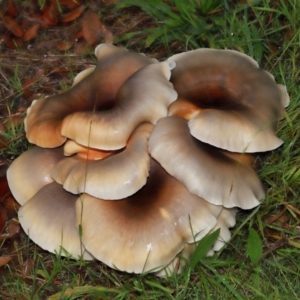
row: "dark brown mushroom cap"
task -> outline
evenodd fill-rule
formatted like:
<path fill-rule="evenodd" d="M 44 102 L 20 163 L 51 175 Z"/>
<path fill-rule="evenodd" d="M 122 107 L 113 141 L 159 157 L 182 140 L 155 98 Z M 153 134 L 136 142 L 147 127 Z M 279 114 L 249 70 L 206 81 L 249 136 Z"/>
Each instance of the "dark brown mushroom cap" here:
<path fill-rule="evenodd" d="M 217 223 L 217 218 L 223 206 L 215 206 L 196 196 L 189 193 L 184 186 L 165 172 L 158 163 L 152 160 L 149 177 L 146 185 L 134 195 L 125 199 L 117 201 L 106 201 L 84 194 L 76 202 L 77 224 L 82 226 L 82 240 L 87 250 L 92 253 L 95 257 L 111 267 L 128 272 L 140 273 L 155 269 L 160 269 L 170 262 L 183 248 L 186 242 L 198 241 L 206 235 Z"/>
<path fill-rule="evenodd" d="M 190 192 L 203 198 L 210 203 L 223 206 L 229 208 L 237 206 L 244 209 L 249 209 L 258 205 L 260 200 L 264 197 L 264 193 L 261 182 L 253 169 L 247 164 L 247 160 L 239 158 L 247 154 L 231 153 L 201 142 L 190 135 L 189 129 L 186 120 L 175 116 L 160 119 L 150 135 L 149 144 L 149 149 L 150 155 L 160 163 L 167 172 L 185 185 Z"/>
<path fill-rule="evenodd" d="M 60 160 L 64 158 L 63 151 L 62 147 L 55 149 L 45 149 L 38 147 L 33 147 L 14 160 L 7 172 L 7 177 L 10 189 L 16 200 L 22 205 L 26 203 L 39 189 L 53 181 L 51 174 L 52 169 L 56 164 Z"/>
<path fill-rule="evenodd" d="M 66 116 L 75 112 L 88 110 L 95 111 L 109 108 L 115 104 L 115 98 L 118 91 L 121 86 L 131 75 L 144 66 L 156 62 L 156 59 L 151 59 L 139 54 L 128 52 L 126 49 L 118 48 L 108 44 L 104 44 L 96 48 L 96 54 L 99 61 L 93 72 L 89 73 L 88 71 L 82 75 L 71 89 L 61 94 L 38 100 L 33 101 L 27 112 L 27 116 L 24 122 L 28 140 L 32 143 L 36 144 L 42 147 L 47 147 L 52 148 L 62 145 L 66 139 L 61 133 L 62 122 Z"/>
<path fill-rule="evenodd" d="M 75 202 L 78 197 L 63 190 L 62 186 L 54 182 L 44 186 L 30 199 L 20 209 L 18 213 L 20 223 L 22 227 L 32 240 L 42 248 L 53 253 L 57 252 L 64 256 L 70 255 L 75 258 L 81 257 L 87 260 L 94 258 L 83 248 L 76 226 L 75 209 Z"/>
<path fill-rule="evenodd" d="M 143 123 L 133 133 L 128 142 L 126 149 L 119 153 L 97 161 L 87 161 L 75 156 L 61 160 L 52 170 L 52 176 L 55 181 L 63 185 L 64 189 L 75 194 L 83 193 L 87 193 L 95 197 L 110 200 L 115 200 L 127 197 L 138 191 L 146 183 L 149 172 L 150 164 L 150 156 L 148 153 L 148 139 L 154 125 L 147 123 Z"/>
<path fill-rule="evenodd" d="M 258 152 L 271 150 L 281 145 L 282 141 L 275 136 L 278 120 L 282 115 L 283 109 L 288 103 L 288 96 L 284 88 L 280 85 L 276 84 L 272 76 L 259 68 L 256 62 L 246 55 L 232 50 L 199 49 L 175 55 L 169 59 L 176 61 L 176 66 L 172 71 L 171 81 L 178 94 L 179 99 L 183 99 L 199 107 L 199 113 L 193 115 L 189 123 L 189 127 L 192 135 L 203 142 L 208 143 L 220 148 L 235 152 Z"/>
<path fill-rule="evenodd" d="M 177 94 L 169 80 L 171 74 L 170 69 L 174 67 L 174 63 L 163 62 L 145 66 L 131 76 L 122 86 L 118 92 L 116 98 L 116 105 L 111 109 L 103 111 L 84 111 L 71 114 L 64 119 L 61 132 L 63 136 L 65 136 L 83 145 L 104 150 L 115 150 L 125 147 L 129 137 L 137 126 L 144 122 L 149 122 L 155 124 L 157 120 L 167 115 L 168 106 L 177 99 Z"/>

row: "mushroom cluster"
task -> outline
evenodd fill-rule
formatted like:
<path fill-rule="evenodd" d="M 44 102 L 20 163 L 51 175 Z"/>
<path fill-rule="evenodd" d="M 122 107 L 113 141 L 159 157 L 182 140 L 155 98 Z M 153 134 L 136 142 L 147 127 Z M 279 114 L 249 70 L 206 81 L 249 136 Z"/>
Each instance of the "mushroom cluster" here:
<path fill-rule="evenodd" d="M 284 86 L 276 84 L 272 75 L 260 69 L 255 61 L 243 54 L 229 50 L 200 49 L 175 55 L 163 62 L 107 44 L 100 44 L 96 49 L 97 65 L 78 74 L 71 89 L 61 94 L 34 101 L 26 113 L 25 128 L 28 140 L 36 145 L 16 159 L 9 168 L 7 176 L 12 193 L 22 206 L 19 211 L 19 220 L 24 230 L 34 242 L 46 250 L 89 260 L 98 259 L 113 268 L 132 273 L 153 272 L 160 276 L 167 272 L 179 272 L 199 241 L 207 234 L 220 229 L 219 238 L 207 255 L 212 254 L 230 240 L 229 228 L 235 225 L 236 208 L 250 209 L 258 205 L 264 196 L 264 189 L 253 167 L 254 152 L 270 151 L 283 143 L 275 134 L 277 124 L 289 102 L 289 98 Z"/>

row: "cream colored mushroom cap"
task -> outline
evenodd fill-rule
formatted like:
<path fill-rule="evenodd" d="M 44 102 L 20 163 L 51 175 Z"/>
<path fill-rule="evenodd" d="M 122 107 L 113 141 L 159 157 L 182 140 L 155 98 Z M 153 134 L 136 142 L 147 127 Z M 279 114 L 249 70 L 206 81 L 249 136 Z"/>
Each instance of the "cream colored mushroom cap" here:
<path fill-rule="evenodd" d="M 67 256 L 70 255 L 75 258 L 81 257 L 87 260 L 90 260 L 94 258 L 83 248 L 76 226 L 75 209 L 75 203 L 78 196 L 73 195 L 65 191 L 59 184 L 53 182 L 43 187 L 23 206 L 19 210 L 18 214 L 20 223 L 25 231 L 32 240 L 42 248 L 53 253 L 59 253 L 63 256 Z"/>
<path fill-rule="evenodd" d="M 95 68 L 91 68 L 80 73 L 75 79 L 74 86 L 67 91 L 63 93 L 34 101 L 27 111 L 27 116 L 24 121 L 27 138 L 30 142 L 39 146 L 44 147 L 52 148 L 60 146 L 66 141 L 66 137 L 61 133 L 62 123 L 65 117 L 75 112 L 105 110 L 115 105 L 117 92 L 124 82 L 133 74 L 144 66 L 158 61 L 139 54 L 128 52 L 125 48 L 120 48 L 107 44 L 102 44 L 97 52 L 98 62 Z"/>
<path fill-rule="evenodd" d="M 184 186 L 165 172 L 158 163 L 152 161 L 148 180 L 146 185 L 134 195 L 125 199 L 117 201 L 106 201 L 84 194 L 76 202 L 77 223 L 82 229 L 82 240 L 86 248 L 99 260 L 111 267 L 122 271 L 138 273 L 159 270 L 172 261 L 177 254 L 183 249 L 185 243 L 199 240 L 207 234 L 217 223 L 217 218 L 223 207 L 213 205 L 194 195 L 190 194 Z"/>
<path fill-rule="evenodd" d="M 82 71 L 76 75 L 73 81 L 73 85 L 71 86 L 74 86 L 84 79 L 84 78 L 93 73 L 96 67 L 97 66 L 92 66 Z"/>
<path fill-rule="evenodd" d="M 115 200 L 125 198 L 135 193 L 146 183 L 149 172 L 150 164 L 150 156 L 148 153 L 148 139 L 153 127 L 151 123 L 143 123 L 133 133 L 128 142 L 126 149 L 119 153 L 113 155 L 101 160 L 93 161 L 88 161 L 75 157 L 67 158 L 60 161 L 54 168 L 52 172 L 52 176 L 55 181 L 63 185 L 64 189 L 75 194 L 86 193 L 95 197 L 110 200 Z"/>
<path fill-rule="evenodd" d="M 272 75 L 260 69 L 254 60 L 246 55 L 232 50 L 198 49 L 169 57 L 177 63 L 172 73 L 171 80 L 178 95 L 179 99 L 191 102 L 199 107 L 199 112 L 190 116 L 189 126 L 191 134 L 201 141 L 223 149 L 235 152 L 259 152 L 273 150 L 283 143 L 275 134 L 278 122 L 284 112 L 284 108 L 289 102 L 288 94 L 282 85 L 277 85 Z"/>
<path fill-rule="evenodd" d="M 10 189 L 13 195 L 18 202 L 23 205 L 41 188 L 46 185 L 54 181 L 51 176 L 52 168 L 56 165 L 58 161 L 64 158 L 63 152 L 62 148 L 53 149 L 51 150 L 38 147 L 33 147 L 25 152 L 16 159 L 12 163 L 7 172 L 7 177 Z"/>
<path fill-rule="evenodd" d="M 160 119 L 150 136 L 149 143 L 149 151 L 152 157 L 158 161 L 168 173 L 184 184 L 190 192 L 203 198 L 210 203 L 223 206 L 229 208 L 236 206 L 245 209 L 249 209 L 258 205 L 260 200 L 264 197 L 264 193 L 261 182 L 255 172 L 243 159 L 238 158 L 244 154 L 238 154 L 230 153 L 227 155 L 225 151 L 199 141 L 190 135 L 189 129 L 186 120 L 175 116 Z"/>
<path fill-rule="evenodd" d="M 144 122 L 149 122 L 154 124 L 161 118 L 167 115 L 168 106 L 177 99 L 177 94 L 169 80 L 171 74 L 170 69 L 174 67 L 174 62 L 163 62 L 148 65 L 144 67 L 131 76 L 122 86 L 117 94 L 116 105 L 111 109 L 103 111 L 84 111 L 71 114 L 64 119 L 62 127 L 62 134 L 82 145 L 105 150 L 113 150 L 120 149 L 126 146 L 127 140 L 137 126 Z"/>

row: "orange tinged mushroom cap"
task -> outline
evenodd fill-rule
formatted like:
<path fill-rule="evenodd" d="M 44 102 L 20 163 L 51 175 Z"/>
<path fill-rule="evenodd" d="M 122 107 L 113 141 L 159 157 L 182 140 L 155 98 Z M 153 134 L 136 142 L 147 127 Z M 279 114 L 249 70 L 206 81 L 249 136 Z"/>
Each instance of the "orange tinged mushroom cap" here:
<path fill-rule="evenodd" d="M 150 166 L 150 156 L 148 153 L 148 140 L 153 124 L 145 123 L 139 126 L 132 134 L 125 149 L 118 153 L 97 161 L 88 161 L 75 156 L 63 159 L 54 167 L 51 174 L 55 181 L 63 185 L 64 189 L 75 194 L 86 193 L 98 198 L 113 200 L 121 199 L 129 196 L 133 194 L 146 184 Z"/>
<path fill-rule="evenodd" d="M 288 94 L 283 86 L 276 84 L 272 76 L 259 68 L 257 63 L 247 55 L 231 50 L 199 49 L 171 56 L 170 59 L 176 62 L 176 67 L 172 72 L 171 82 L 178 93 L 178 97 L 199 107 L 199 112 L 190 116 L 189 127 L 192 135 L 202 141 L 223 149 L 235 152 L 259 152 L 271 150 L 281 145 L 283 141 L 275 136 L 278 121 L 281 117 L 285 107 L 289 101 Z M 179 115 L 178 108 L 176 115 Z"/>
<path fill-rule="evenodd" d="M 78 143 L 87 146 L 104 150 L 115 150 L 125 147 L 129 137 L 137 126 L 145 121 L 154 124 L 161 118 L 167 115 L 167 110 L 169 105 L 176 100 L 177 94 L 169 80 L 171 73 L 170 69 L 174 67 L 174 64 L 167 62 L 162 62 L 148 65 L 142 68 L 131 76 L 121 87 L 116 96 L 116 103 L 114 107 L 110 109 L 102 111 L 84 111 L 71 114 L 64 119 L 61 130 L 62 135 L 74 140 Z"/>
<path fill-rule="evenodd" d="M 69 90 L 61 94 L 38 100 L 33 101 L 27 112 L 27 116 L 24 122 L 27 138 L 30 142 L 42 147 L 54 148 L 60 146 L 66 141 L 66 137 L 61 131 L 63 122 L 66 117 L 71 114 L 82 111 L 95 111 L 108 109 L 114 105 L 116 100 L 116 96 L 120 87 L 131 75 L 144 66 L 156 62 L 156 60 L 148 58 L 142 55 L 130 52 L 122 48 L 118 48 L 108 44 L 102 44 L 96 48 L 96 55 L 98 59 L 98 63 L 95 69 L 89 69 L 77 79 L 74 86 Z"/>

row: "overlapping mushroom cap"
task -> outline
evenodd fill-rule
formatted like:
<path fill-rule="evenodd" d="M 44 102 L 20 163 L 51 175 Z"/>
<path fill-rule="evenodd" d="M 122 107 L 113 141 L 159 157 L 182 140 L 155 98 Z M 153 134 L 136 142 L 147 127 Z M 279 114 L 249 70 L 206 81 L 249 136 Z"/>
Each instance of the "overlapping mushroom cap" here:
<path fill-rule="evenodd" d="M 187 260 L 195 248 L 195 244 L 207 234 L 220 228 L 220 236 L 207 255 L 217 252 L 230 238 L 229 228 L 235 225 L 236 206 L 247 210 L 257 205 L 264 196 L 263 187 L 253 168 L 253 155 L 244 152 L 266 151 L 279 146 L 281 142 L 275 135 L 276 124 L 288 102 L 288 96 L 284 88 L 276 83 L 271 75 L 259 69 L 256 63 L 246 55 L 233 51 L 202 49 L 176 55 L 163 63 L 112 45 L 102 44 L 94 50 L 98 60 L 97 65 L 78 74 L 71 89 L 62 94 L 35 101 L 28 110 L 25 126 L 28 140 L 39 146 L 29 150 L 16 159 L 8 170 L 8 179 L 13 194 L 22 205 L 19 214 L 21 226 L 37 244 L 48 251 L 90 259 L 95 258 L 114 268 L 124 271 L 138 273 L 150 271 L 160 276 L 170 271 L 180 271 L 184 264 L 177 256 L 180 252 Z"/>
<path fill-rule="evenodd" d="M 259 152 L 273 150 L 282 144 L 282 140 L 275 136 L 277 124 L 289 102 L 289 97 L 284 86 L 276 84 L 272 75 L 260 69 L 255 61 L 247 55 L 231 50 L 199 49 L 171 56 L 169 59 L 176 62 L 176 67 L 172 72 L 171 82 L 178 93 L 178 102 L 170 110 L 170 114 L 181 115 L 189 120 L 189 126 L 191 134 L 201 141 L 229 151 L 238 152 Z"/>
<path fill-rule="evenodd" d="M 226 151 L 212 146 L 199 141 L 189 134 L 189 128 L 185 119 L 173 116 L 169 116 L 160 120 L 153 130 L 149 143 L 149 151 L 152 157 L 156 159 L 164 168 L 167 172 L 185 185 L 191 193 L 203 198 L 210 203 L 223 206 L 229 208 L 238 206 L 243 209 L 247 209 L 255 207 L 264 196 L 262 185 L 251 165 L 251 161 L 242 158 L 247 154 L 233 153 L 229 153 Z"/>
<path fill-rule="evenodd" d="M 128 86 L 122 86 L 132 75 L 143 67 L 155 63 L 155 68 L 160 69 L 157 75 L 165 78 L 170 76 L 170 69 L 167 63 L 164 66 L 157 64 L 155 59 L 150 59 L 143 55 L 132 53 L 122 48 L 118 48 L 108 44 L 102 44 L 96 48 L 95 53 L 99 61 L 96 68 L 91 68 L 92 72 L 86 71 L 78 78 L 73 88 L 61 94 L 34 101 L 28 110 L 25 125 L 26 134 L 29 141 L 39 146 L 53 148 L 61 145 L 66 141 L 67 137 L 76 141 L 76 132 L 74 135 L 73 127 L 80 126 L 79 130 L 84 133 L 84 141 L 83 145 L 93 147 L 94 141 L 89 136 L 93 134 L 91 123 L 93 117 L 98 118 L 96 112 L 100 110 L 105 114 L 107 119 L 111 117 L 106 111 L 117 104 L 124 105 L 124 102 L 128 102 L 128 89 L 132 88 L 132 85 L 136 85 L 135 94 L 140 89 L 138 78 L 136 83 L 131 79 Z M 81 113 L 91 111 L 91 119 L 87 119 L 87 122 L 77 124 L 75 119 L 80 120 Z M 113 109 L 113 114 L 118 114 L 115 109 Z M 112 127 L 110 131 L 118 130 Z M 66 117 L 74 120 L 65 120 Z M 175 101 L 175 92 L 173 92 L 173 96 Z M 148 78 L 149 82 L 148 86 L 152 84 Z"/>

